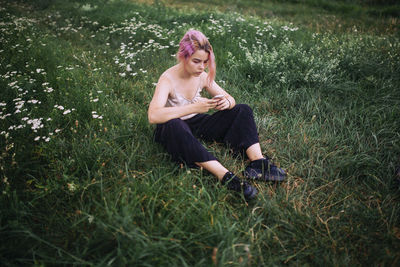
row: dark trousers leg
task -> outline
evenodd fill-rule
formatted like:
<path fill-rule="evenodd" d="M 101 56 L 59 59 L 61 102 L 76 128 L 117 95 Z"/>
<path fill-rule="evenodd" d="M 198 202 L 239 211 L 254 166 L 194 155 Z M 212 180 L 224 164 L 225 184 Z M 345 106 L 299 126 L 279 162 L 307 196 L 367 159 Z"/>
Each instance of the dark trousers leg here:
<path fill-rule="evenodd" d="M 209 141 L 213 141 L 222 142 L 230 145 L 233 149 L 235 153 L 243 153 L 252 145 L 259 142 L 258 134 L 252 110 L 247 104 L 239 104 L 230 110 L 219 111 L 211 115 L 201 114 L 193 118 L 188 120 L 188 123 L 195 135 Z"/>
<path fill-rule="evenodd" d="M 203 162 L 213 160 L 217 160 L 211 153 L 207 151 L 205 147 L 194 137 L 190 128 L 186 122 L 180 119 L 174 119 L 162 124 L 158 124 L 155 133 L 155 140 L 163 145 L 174 160 L 180 162 L 184 162 L 190 167 L 196 167 L 195 162 Z"/>

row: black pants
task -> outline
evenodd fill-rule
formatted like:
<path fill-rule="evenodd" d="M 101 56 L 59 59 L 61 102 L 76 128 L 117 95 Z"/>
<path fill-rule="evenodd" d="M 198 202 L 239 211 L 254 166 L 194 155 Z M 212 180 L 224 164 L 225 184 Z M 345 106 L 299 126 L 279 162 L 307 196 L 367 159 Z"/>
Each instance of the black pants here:
<path fill-rule="evenodd" d="M 259 142 L 257 131 L 252 110 L 248 105 L 243 104 L 239 104 L 229 110 L 218 111 L 211 115 L 207 114 L 199 114 L 187 120 L 173 119 L 165 123 L 157 125 L 155 132 L 155 140 L 163 145 L 175 161 L 186 163 L 190 167 L 196 167 L 195 162 L 204 162 L 217 159 L 199 142 L 198 137 L 206 141 L 213 141 L 222 142 L 230 145 L 236 153 L 243 153 L 252 145 Z"/>

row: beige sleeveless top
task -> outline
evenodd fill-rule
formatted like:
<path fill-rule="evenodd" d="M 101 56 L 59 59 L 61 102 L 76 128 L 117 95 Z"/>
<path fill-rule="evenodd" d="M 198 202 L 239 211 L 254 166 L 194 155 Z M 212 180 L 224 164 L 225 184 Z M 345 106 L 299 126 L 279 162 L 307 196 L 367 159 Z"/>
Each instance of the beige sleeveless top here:
<path fill-rule="evenodd" d="M 200 94 L 202 90 L 203 89 L 199 86 L 194 97 L 190 100 L 186 98 L 181 94 L 180 93 L 175 91 L 175 88 L 173 91 L 173 95 L 169 95 L 169 96 L 166 103 L 166 107 L 169 107 L 182 106 L 194 103 L 198 101 L 201 96 Z M 185 120 L 189 119 L 193 117 L 199 113 L 193 113 L 182 117 L 179 119 Z"/>

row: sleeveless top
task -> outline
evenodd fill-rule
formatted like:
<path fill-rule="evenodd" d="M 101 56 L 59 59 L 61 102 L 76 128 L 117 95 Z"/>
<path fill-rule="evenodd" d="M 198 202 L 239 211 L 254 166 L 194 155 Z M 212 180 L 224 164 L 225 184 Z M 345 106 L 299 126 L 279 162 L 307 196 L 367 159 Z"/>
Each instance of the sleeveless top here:
<path fill-rule="evenodd" d="M 169 95 L 165 106 L 168 107 L 183 106 L 197 102 L 198 100 L 201 96 L 200 94 L 202 90 L 203 89 L 199 86 L 194 97 L 190 100 L 185 97 L 174 89 L 173 91 L 173 95 Z M 181 117 L 180 119 L 185 120 L 189 119 L 193 117 L 199 113 L 193 113 Z"/>

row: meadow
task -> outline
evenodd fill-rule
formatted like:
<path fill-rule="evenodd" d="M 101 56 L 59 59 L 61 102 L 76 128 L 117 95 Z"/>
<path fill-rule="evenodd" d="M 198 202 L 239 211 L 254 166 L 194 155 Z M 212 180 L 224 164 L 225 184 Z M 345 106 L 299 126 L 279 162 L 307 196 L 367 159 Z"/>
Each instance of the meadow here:
<path fill-rule="evenodd" d="M 400 163 L 400 63 L 399 6 L 393 1 L 333 1 L 316 0 L 270 1 L 190 1 L 186 0 L 144 1 L 113 0 L 63 1 L 58 0 L 24 1 L 0 1 L 0 263 L 5 266 L 31 265 L 36 266 L 68 265 L 109 266 L 265 266 L 288 265 L 315 266 L 398 266 L 400 262 L 400 185 L 393 174 Z M 148 124 L 147 111 L 159 75 L 176 61 L 175 56 L 180 38 L 190 28 L 201 30 L 211 40 L 217 60 L 217 82 L 241 103 L 247 103 L 253 108 L 263 151 L 288 173 L 288 179 L 280 184 L 256 182 L 259 197 L 249 202 L 220 185 L 212 175 L 200 169 L 191 169 L 172 161 L 164 149 L 153 141 L 154 125 Z M 239 175 L 248 162 L 219 143 L 204 143 L 222 163 Z"/>

